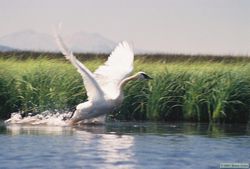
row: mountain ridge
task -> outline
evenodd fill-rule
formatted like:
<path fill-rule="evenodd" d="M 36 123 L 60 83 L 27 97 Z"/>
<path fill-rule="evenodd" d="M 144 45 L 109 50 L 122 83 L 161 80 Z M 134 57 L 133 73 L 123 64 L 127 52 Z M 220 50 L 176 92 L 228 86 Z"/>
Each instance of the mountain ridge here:
<path fill-rule="evenodd" d="M 8 46 L 2 45 L 0 45 L 0 51 L 3 52 L 15 51 L 17 50 Z"/>
<path fill-rule="evenodd" d="M 20 31 L 5 35 L 1 37 L 0 38 L 0 45 L 5 46 L 19 50 L 30 51 L 35 51 L 54 52 L 58 52 L 59 50 L 56 44 L 54 36 L 44 33 L 37 32 L 33 30 L 22 30 L 24 31 Z M 92 53 L 90 52 L 97 53 L 108 53 L 112 51 L 116 44 L 116 43 L 101 35 L 97 33 L 89 33 L 81 31 L 74 34 L 65 39 L 69 47 L 72 51 L 77 52 Z"/>

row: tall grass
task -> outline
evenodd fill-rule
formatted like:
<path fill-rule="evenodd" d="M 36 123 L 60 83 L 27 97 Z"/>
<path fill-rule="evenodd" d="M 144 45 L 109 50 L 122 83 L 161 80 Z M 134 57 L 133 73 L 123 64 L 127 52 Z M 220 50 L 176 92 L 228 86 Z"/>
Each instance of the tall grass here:
<path fill-rule="evenodd" d="M 53 60 L 28 60 L 24 62 L 20 61 L 12 60 L 2 60 L 1 62 L 0 71 L 1 69 L 0 75 L 1 79 L 0 83 L 4 85 L 3 91 L 0 94 L 6 97 L 1 98 L 1 109 L 2 107 L 1 116 L 6 118 L 12 110 L 20 110 L 26 112 L 40 112 L 46 110 L 63 109 L 70 108 L 74 107 L 77 103 L 84 101 L 86 97 L 83 87 L 81 78 L 70 65 L 63 63 L 57 63 Z M 4 106 L 8 103 L 11 106 Z M 4 94 L 8 91 L 8 95 Z"/>
<path fill-rule="evenodd" d="M 125 120 L 146 120 L 169 121 L 178 121 L 183 120 L 188 121 L 211 122 L 248 122 L 250 115 L 250 63 L 247 59 L 237 60 L 234 62 L 233 58 L 229 59 L 224 62 L 223 59 L 218 61 L 206 59 L 190 60 L 182 60 L 174 59 L 168 62 L 165 59 L 145 58 L 137 58 L 135 62 L 135 71 L 142 70 L 152 75 L 155 79 L 146 82 L 142 81 L 130 82 L 125 89 L 125 99 L 120 109 L 110 113 L 110 118 Z M 11 112 L 15 111 L 34 112 L 38 113 L 47 110 L 55 110 L 70 109 L 79 103 L 86 100 L 86 93 L 80 76 L 73 67 L 66 61 L 62 59 L 33 59 L 17 60 L 10 57 L 12 59 L 0 59 L 0 117 L 5 118 L 9 117 Z M 85 59 L 84 64 L 92 70 L 98 67 L 104 60 L 103 58 Z"/>
<path fill-rule="evenodd" d="M 142 105 L 147 108 L 141 109 L 137 109 L 133 108 L 134 111 L 133 114 L 145 114 L 146 118 L 152 120 L 173 121 L 180 120 L 206 122 L 246 122 L 249 120 L 250 108 L 250 63 L 214 63 L 206 61 L 207 62 L 197 62 L 193 63 L 187 62 L 180 62 L 161 65 L 161 67 L 156 62 L 157 67 L 150 67 L 150 69 L 146 63 L 145 69 L 154 74 L 154 80 L 148 83 L 146 87 L 145 86 L 135 90 L 129 88 L 126 92 L 128 97 L 126 102 L 132 104 L 137 102 L 136 97 L 131 98 L 137 91 Z M 121 111 L 127 112 L 127 105 Z M 140 67 L 144 67 L 141 64 Z M 158 68 L 159 72 L 156 71 Z M 133 116 L 129 118 L 132 119 Z"/>

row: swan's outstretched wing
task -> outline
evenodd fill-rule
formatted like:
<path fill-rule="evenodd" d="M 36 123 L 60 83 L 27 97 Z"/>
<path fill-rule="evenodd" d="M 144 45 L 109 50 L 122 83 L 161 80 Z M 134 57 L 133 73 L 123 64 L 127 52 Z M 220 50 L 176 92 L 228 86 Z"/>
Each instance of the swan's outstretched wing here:
<path fill-rule="evenodd" d="M 106 96 L 113 99 L 117 97 L 119 93 L 119 88 L 118 90 L 119 83 L 133 71 L 133 67 L 134 55 L 133 51 L 129 45 L 126 41 L 119 43 L 117 47 L 115 49 L 111 54 L 105 64 L 101 66 L 94 72 L 96 80 L 98 81 L 98 83 L 101 87 Z"/>
<path fill-rule="evenodd" d="M 81 75 L 83 79 L 86 91 L 87 91 L 88 99 L 88 100 L 93 101 L 93 102 L 102 100 L 104 97 L 103 91 L 101 89 L 99 85 L 95 79 L 93 73 L 91 72 L 78 60 L 76 58 L 73 54 L 66 46 L 63 41 L 61 37 L 57 32 L 55 36 L 56 37 L 56 41 L 62 53 L 65 57 L 67 59 L 76 67 L 78 71 Z"/>

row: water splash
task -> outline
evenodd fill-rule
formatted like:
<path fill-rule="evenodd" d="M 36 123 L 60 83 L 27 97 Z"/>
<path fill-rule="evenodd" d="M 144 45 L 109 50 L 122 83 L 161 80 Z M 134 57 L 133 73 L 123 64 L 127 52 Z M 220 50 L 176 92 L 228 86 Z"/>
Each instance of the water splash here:
<path fill-rule="evenodd" d="M 24 117 L 22 112 L 16 112 L 12 113 L 10 119 L 6 120 L 5 123 L 6 124 L 18 124 L 35 125 L 39 125 L 58 126 L 67 126 L 69 125 L 68 121 L 69 121 L 73 114 L 73 112 L 52 112 L 47 110 L 43 112 L 42 113 L 36 114 L 29 113 L 28 116 Z M 105 122 L 105 116 L 101 116 L 96 118 L 83 120 L 78 124 L 104 124 Z"/>
<path fill-rule="evenodd" d="M 64 113 L 58 112 L 52 112 L 47 110 L 39 114 L 35 114 L 29 113 L 28 116 L 24 117 L 23 117 L 21 112 L 16 112 L 12 113 L 10 119 L 6 120 L 5 123 L 6 124 L 24 124 L 37 125 L 41 125 L 60 126 L 66 126 L 67 124 L 68 118 L 69 120 L 72 115 L 72 112 L 62 112 Z"/>

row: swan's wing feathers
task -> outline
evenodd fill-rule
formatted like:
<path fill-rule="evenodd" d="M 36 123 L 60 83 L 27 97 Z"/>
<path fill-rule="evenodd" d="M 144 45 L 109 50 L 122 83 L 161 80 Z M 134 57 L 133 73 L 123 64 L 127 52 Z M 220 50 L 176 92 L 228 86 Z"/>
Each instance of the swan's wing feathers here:
<path fill-rule="evenodd" d="M 81 75 L 83 79 L 86 91 L 87 91 L 88 99 L 89 100 L 94 101 L 98 101 L 104 98 L 104 94 L 99 85 L 95 79 L 93 73 L 88 70 L 73 54 L 67 47 L 64 43 L 60 35 L 58 34 L 56 34 L 56 41 L 62 53 L 65 57 L 67 59 L 77 68 L 77 70 Z"/>
<path fill-rule="evenodd" d="M 102 89 L 107 96 L 111 98 L 115 98 L 119 92 L 118 87 L 120 82 L 125 78 L 133 71 L 133 67 L 134 55 L 133 51 L 129 45 L 126 41 L 119 43 L 118 45 L 113 52 L 112 52 L 107 61 L 94 72 L 96 79 L 100 85 Z"/>

